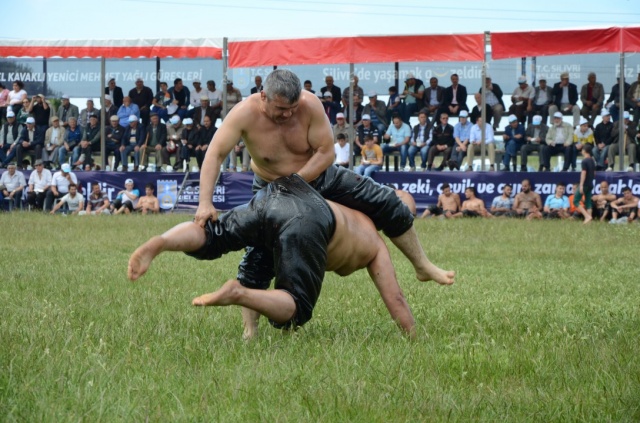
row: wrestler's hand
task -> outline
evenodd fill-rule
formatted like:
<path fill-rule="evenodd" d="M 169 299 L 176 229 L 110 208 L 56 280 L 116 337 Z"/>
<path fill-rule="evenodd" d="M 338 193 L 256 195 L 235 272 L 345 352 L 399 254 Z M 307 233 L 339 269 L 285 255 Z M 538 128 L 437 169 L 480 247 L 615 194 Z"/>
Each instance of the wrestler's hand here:
<path fill-rule="evenodd" d="M 217 211 L 212 203 L 207 204 L 199 204 L 194 219 L 195 223 L 204 228 L 204 227 L 208 220 L 215 221 L 218 219 L 218 215 Z"/>

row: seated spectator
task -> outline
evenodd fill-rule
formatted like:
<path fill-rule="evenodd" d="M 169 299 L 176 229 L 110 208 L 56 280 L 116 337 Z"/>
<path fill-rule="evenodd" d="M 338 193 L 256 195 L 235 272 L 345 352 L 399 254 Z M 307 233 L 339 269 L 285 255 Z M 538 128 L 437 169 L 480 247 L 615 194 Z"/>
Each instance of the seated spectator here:
<path fill-rule="evenodd" d="M 486 76 L 486 95 L 485 93 L 486 103 L 489 107 L 486 109 L 491 111 L 491 116 L 487 116 L 487 124 L 491 121 L 489 117 L 494 117 L 493 127 L 494 131 L 498 128 L 503 114 L 506 109 L 503 100 L 503 93 L 499 85 L 492 82 L 491 76 Z M 482 87 L 478 92 L 480 99 L 481 100 Z M 482 101 L 476 101 L 479 106 Z M 473 120 L 472 123 L 476 123 Z"/>
<path fill-rule="evenodd" d="M 154 189 L 153 184 L 149 183 L 145 185 L 145 195 L 140 197 L 134 209 L 144 215 L 149 214 L 155 214 L 159 213 L 160 209 L 158 198 L 154 194 Z"/>
<path fill-rule="evenodd" d="M 620 114 L 620 79 L 618 76 L 616 84 L 612 86 L 609 97 L 606 101 L 601 113 L 608 109 L 610 113 L 612 121 L 614 122 L 618 121 Z M 627 95 L 630 88 L 630 84 L 625 81 L 623 87 L 622 86 L 623 91 L 622 92 L 625 98 L 624 111 L 630 111 L 633 107 L 633 102 Z"/>
<path fill-rule="evenodd" d="M 449 183 L 443 183 L 441 188 L 443 192 L 439 195 L 437 205 L 426 208 L 420 218 L 425 218 L 433 216 L 443 216 L 440 218 L 452 218 L 459 212 L 461 207 L 460 198 L 458 194 L 452 192 Z"/>
<path fill-rule="evenodd" d="M 123 98 L 123 103 L 118 110 L 117 115 L 120 120 L 120 126 L 127 127 L 130 121 L 130 116 L 135 116 L 139 121 L 140 117 L 140 110 L 137 104 L 132 103 L 131 99 L 128 95 Z"/>
<path fill-rule="evenodd" d="M 139 123 L 139 118 L 135 115 L 130 115 L 128 121 L 128 123 L 124 132 L 120 148 L 121 160 L 123 169 L 128 169 L 128 158 L 130 154 L 133 154 L 134 162 L 134 170 L 138 170 L 140 162 L 140 150 L 145 140 L 145 133 L 144 128 L 141 127 Z"/>
<path fill-rule="evenodd" d="M 596 82 L 596 75 L 593 71 L 588 74 L 588 83 L 583 85 L 581 89 L 580 99 L 582 103 L 581 115 L 587 120 L 590 127 L 592 128 L 596 117 L 599 115 L 604 103 L 604 89 L 601 83 Z"/>
<path fill-rule="evenodd" d="M 609 223 L 615 224 L 618 223 L 632 223 L 637 216 L 639 200 L 637 197 L 633 196 L 630 188 L 625 186 L 622 190 L 623 197 L 613 201 L 610 203 L 612 215 L 612 217 Z"/>
<path fill-rule="evenodd" d="M 459 170 L 462 163 L 467 154 L 467 152 L 470 140 L 470 134 L 472 125 L 468 120 L 468 111 L 462 110 L 459 114 L 459 121 L 454 128 L 454 135 L 455 143 L 452 149 L 451 157 L 448 164 L 450 170 Z"/>
<path fill-rule="evenodd" d="M 557 183 L 554 195 L 549 195 L 546 199 L 543 210 L 543 217 L 546 219 L 565 219 L 569 217 L 569 210 L 570 206 L 569 199 L 564 195 L 566 186 L 562 183 Z"/>
<path fill-rule="evenodd" d="M 527 84 L 527 80 L 525 76 L 520 76 L 518 79 L 518 85 L 511 96 L 512 104 L 509 110 L 509 113 L 516 116 L 518 121 L 523 124 L 526 123 L 528 114 L 533 110 L 533 100 L 535 93 L 534 89 Z"/>
<path fill-rule="evenodd" d="M 109 210 L 110 203 L 108 197 L 105 192 L 101 191 L 100 184 L 97 182 L 93 182 L 91 186 L 92 186 L 92 190 L 90 194 L 87 199 L 86 209 L 79 212 L 78 215 L 93 215 L 110 214 L 110 208 Z"/>
<path fill-rule="evenodd" d="M 50 212 L 51 215 L 55 214 L 58 210 L 64 206 L 66 206 L 70 214 L 75 215 L 79 214 L 84 208 L 84 197 L 78 192 L 77 188 L 77 184 L 71 183 L 68 188 L 69 192 L 61 197 L 59 202 L 56 204 Z"/>
<path fill-rule="evenodd" d="M 350 144 L 348 143 L 344 134 L 340 133 L 337 137 L 337 141 L 334 145 L 335 159 L 334 164 L 344 167 L 349 167 L 349 162 L 351 157 L 350 150 Z"/>
<path fill-rule="evenodd" d="M 402 103 L 398 91 L 397 87 L 391 86 L 388 90 L 389 97 L 387 104 L 387 121 L 390 122 L 392 121 L 393 117 L 397 116 L 404 117 L 404 103 Z"/>
<path fill-rule="evenodd" d="M 549 107 L 553 98 L 552 89 L 548 86 L 545 78 L 541 78 L 539 81 L 539 86 L 535 87 L 532 102 L 532 108 L 529 114 L 529 125 L 532 121 L 534 116 L 538 115 L 542 117 L 542 123 L 547 124 L 549 113 Z"/>
<path fill-rule="evenodd" d="M 512 192 L 512 186 L 508 184 L 504 186 L 504 187 L 501 195 L 496 197 L 493 199 L 490 211 L 493 216 L 500 217 L 498 216 L 511 217 L 513 214 L 513 208 L 514 200 L 511 196 Z"/>
<path fill-rule="evenodd" d="M 348 103 L 343 109 L 346 121 L 351 123 L 350 124 L 355 128 L 361 124 L 364 108 L 362 104 L 362 98 L 355 94 L 354 95 L 354 102 L 353 100 L 354 108 L 354 114 L 353 118 L 350 118 L 349 114 L 350 110 Z"/>
<path fill-rule="evenodd" d="M 145 131 L 145 141 L 140 147 L 140 153 L 141 157 L 140 164 L 144 169 L 148 167 L 149 156 L 154 155 L 156 170 L 161 170 L 165 158 L 164 150 L 168 139 L 167 128 L 174 122 L 180 122 L 180 118 L 176 115 L 172 117 L 169 124 L 165 125 L 161 123 L 158 114 L 151 112 L 150 115 L 150 122 Z"/>
<path fill-rule="evenodd" d="M 22 200 L 23 190 L 26 185 L 24 174 L 20 171 L 17 171 L 17 167 L 13 162 L 7 166 L 7 170 L 0 176 L 0 188 L 1 198 L 4 208 L 6 204 L 6 210 L 10 210 L 15 207 L 19 209 L 22 204 Z"/>
<path fill-rule="evenodd" d="M 243 139 L 240 139 L 231 151 L 230 154 L 230 163 L 228 171 L 238 171 L 247 172 L 249 169 L 251 157 Z M 241 169 L 238 165 L 238 159 L 241 158 Z"/>
<path fill-rule="evenodd" d="M 70 99 L 68 95 L 64 94 L 61 98 L 61 104 L 57 111 L 57 114 L 60 120 L 60 124 L 66 129 L 69 125 L 69 120 L 73 117 L 77 126 L 77 120 L 79 117 L 79 111 L 78 107 L 70 103 Z"/>
<path fill-rule="evenodd" d="M 636 139 L 637 131 L 636 126 L 637 122 L 630 122 L 630 112 L 624 112 L 623 115 L 625 130 L 623 137 L 623 143 L 626 147 L 625 149 L 628 156 L 629 164 L 628 171 L 633 171 L 636 158 L 636 150 L 637 152 Z M 614 170 L 615 160 L 619 153 L 619 124 L 614 124 L 612 129 L 611 136 L 612 141 L 609 147 L 608 156 L 608 171 Z"/>
<path fill-rule="evenodd" d="M 111 96 L 109 94 L 105 94 L 104 101 L 105 119 L 108 120 L 112 117 L 115 116 L 117 117 L 117 113 L 118 109 L 115 104 L 113 104 Z"/>
<path fill-rule="evenodd" d="M 44 147 L 42 153 L 42 160 L 47 169 L 51 168 L 53 164 L 59 164 L 58 161 L 59 155 L 58 150 L 64 147 L 65 130 L 60 124 L 58 116 L 51 117 L 52 125 L 46 130 L 44 138 Z"/>
<path fill-rule="evenodd" d="M 209 117 L 205 117 L 204 126 L 199 130 L 198 135 L 198 144 L 195 148 L 195 154 L 198 166 L 201 169 L 207 150 L 217 130 L 217 129 Z M 243 158 L 243 164 L 244 162 L 244 156 Z"/>
<path fill-rule="evenodd" d="M 469 116 L 470 120 L 472 124 L 476 124 L 478 118 L 482 116 L 482 112 L 483 108 L 482 103 L 482 95 L 479 93 L 475 93 L 474 96 L 477 105 L 473 107 L 472 111 Z M 489 126 L 492 122 L 493 114 L 493 110 L 489 107 L 487 107 L 485 112 L 486 116 L 486 121 Z M 493 131 L 493 125 L 492 128 Z"/>
<path fill-rule="evenodd" d="M 315 94 L 315 92 L 312 88 L 312 82 L 309 80 L 305 80 L 303 84 L 303 89 L 307 91 L 313 93 L 311 94 Z"/>
<path fill-rule="evenodd" d="M 27 201 L 32 209 L 43 209 L 47 192 L 50 188 L 52 180 L 52 175 L 50 171 L 44 167 L 43 160 L 39 159 L 35 161 L 35 171 L 32 171 L 29 177 L 28 186 Z"/>
<path fill-rule="evenodd" d="M 223 119 L 229 111 L 237 104 L 243 99 L 240 90 L 234 87 L 232 80 L 227 80 L 227 84 L 226 88 L 227 92 L 227 110 L 221 114 Z"/>
<path fill-rule="evenodd" d="M 354 75 L 353 78 L 353 97 L 358 96 L 361 101 L 364 97 L 364 92 L 362 88 L 358 85 L 359 81 L 358 76 Z M 349 84 L 342 92 L 342 103 L 345 110 L 348 108 L 349 102 L 349 97 L 351 92 Z"/>
<path fill-rule="evenodd" d="M 178 108 L 175 113 L 182 119 L 186 117 L 188 109 L 190 102 L 191 94 L 189 89 L 185 87 L 181 78 L 176 78 L 174 81 L 174 86 L 168 89 L 168 91 L 172 96 L 177 103 Z"/>
<path fill-rule="evenodd" d="M 640 71 L 637 77 L 637 81 L 633 82 L 630 86 L 626 94 L 625 98 L 629 98 L 630 104 L 634 111 L 633 121 L 637 124 L 640 120 Z"/>
<path fill-rule="evenodd" d="M 101 138 L 100 133 L 100 126 L 98 122 L 98 117 L 93 114 L 89 116 L 89 124 L 84 128 L 82 140 L 79 145 L 74 148 L 72 161 L 74 166 L 76 166 L 82 169 L 87 165 L 91 166 L 93 163 L 92 152 L 100 152 L 100 142 Z"/>
<path fill-rule="evenodd" d="M 569 82 L 569 73 L 564 71 L 561 75 L 561 81 L 555 84 L 552 90 L 553 99 L 552 103 L 549 107 L 549 114 L 552 116 L 559 112 L 563 115 L 573 115 L 573 127 L 579 126 L 580 108 L 581 107 L 577 106 L 578 96 L 577 88 L 575 84 Z"/>
<path fill-rule="evenodd" d="M 571 185 L 573 186 L 573 193 L 568 197 L 569 205 L 569 218 L 572 219 L 579 218 L 583 218 L 583 217 L 578 207 L 574 205 L 575 195 L 579 188 L 579 184 L 575 183 Z M 583 199 L 580 199 L 579 206 L 584 209 L 585 205 Z"/>
<path fill-rule="evenodd" d="M 341 108 L 339 103 L 334 101 L 331 91 L 325 91 L 324 94 L 320 93 L 319 98 L 323 105 L 324 110 L 332 126 L 337 124 L 337 115 L 342 114 L 344 119 L 344 114 L 339 112 Z"/>
<path fill-rule="evenodd" d="M 589 126 L 589 122 L 585 117 L 581 117 L 580 121 L 580 125 L 575 129 L 573 136 L 573 143 L 571 147 L 571 171 L 575 171 L 577 163 L 577 156 L 582 153 L 583 146 L 586 144 L 594 145 L 594 135 L 593 131 Z"/>
<path fill-rule="evenodd" d="M 100 110 L 94 107 L 94 103 L 92 99 L 88 99 L 86 103 L 87 107 L 80 112 L 80 116 L 78 120 L 79 126 L 84 130 L 89 123 L 90 117 L 93 115 L 97 117 L 99 123 L 99 118 Z"/>
<path fill-rule="evenodd" d="M 405 87 L 403 92 L 405 108 L 405 115 L 403 121 L 408 124 L 410 117 L 424 107 L 423 97 L 425 88 L 423 83 L 420 79 L 416 79 L 413 73 L 409 72 L 405 80 Z"/>
<path fill-rule="evenodd" d="M 334 144 L 337 140 L 337 136 L 340 132 L 348 136 L 351 126 L 346 121 L 344 113 L 341 112 L 336 114 L 336 123 L 333 127 Z"/>
<path fill-rule="evenodd" d="M 173 95 L 168 89 L 168 84 L 165 82 L 160 82 L 159 86 L 159 90 L 154 97 L 152 101 L 151 113 L 156 113 L 160 119 L 166 122 L 171 116 L 177 112 L 178 108 L 178 101 L 174 99 Z"/>
<path fill-rule="evenodd" d="M 77 124 L 77 119 L 74 117 L 70 117 L 67 122 L 67 128 L 64 136 L 65 136 L 63 145 L 58 150 L 58 163 L 61 165 L 67 162 L 67 155 L 72 154 L 74 150 L 80 143 L 82 141 L 83 133 L 81 129 Z"/>
<path fill-rule="evenodd" d="M 468 170 L 472 170 L 473 168 L 474 157 L 481 154 L 482 150 L 481 146 L 482 144 L 482 130 L 483 122 L 481 117 L 478 117 L 475 125 L 472 126 L 469 137 L 469 146 L 467 150 L 467 160 Z M 490 171 L 495 171 L 495 143 L 493 127 L 488 123 L 485 127 L 485 152 L 488 156 L 490 165 Z"/>
<path fill-rule="evenodd" d="M 117 86 L 115 78 L 110 78 L 107 86 L 104 90 L 104 93 L 109 96 L 114 105 L 116 110 L 122 105 L 123 101 L 123 92 L 121 87 Z"/>
<path fill-rule="evenodd" d="M 111 213 L 116 214 L 120 214 L 122 213 L 129 214 L 133 211 L 137 204 L 140 196 L 139 190 L 134 188 L 134 181 L 130 178 L 125 180 L 125 189 L 120 191 L 117 195 L 115 201 L 110 205 Z"/>
<path fill-rule="evenodd" d="M 4 84 L 0 83 L 0 124 L 3 124 L 6 119 L 7 108 L 9 104 L 9 91 Z"/>
<path fill-rule="evenodd" d="M 179 117 L 174 115 L 166 125 L 166 141 L 161 151 L 162 163 L 168 166 L 171 166 L 171 156 L 175 157 L 173 166 L 177 169 L 181 164 L 181 151 L 180 153 L 181 146 L 180 137 L 185 127 Z M 209 116 L 210 121 L 214 123 L 214 117 Z"/>
<path fill-rule="evenodd" d="M 466 200 L 462 204 L 461 210 L 457 213 L 452 216 L 453 218 L 466 217 L 483 217 L 488 218 L 493 217 L 486 209 L 484 203 L 481 199 L 476 197 L 476 192 L 475 187 L 470 186 L 465 189 L 465 194 Z"/>
<path fill-rule="evenodd" d="M 434 117 L 443 101 L 445 88 L 439 85 L 437 77 L 431 77 L 429 82 L 429 86 L 425 89 L 423 97 L 425 107 L 427 111 L 427 117 L 433 115 Z"/>
<path fill-rule="evenodd" d="M 210 119 L 214 124 L 217 119 L 216 109 L 210 106 L 209 98 L 206 94 L 200 97 L 200 104 L 193 109 L 193 121 L 197 129 L 204 126 L 204 117 L 208 115 Z"/>
<path fill-rule="evenodd" d="M 431 140 L 428 151 L 427 167 L 427 171 L 431 171 L 433 167 L 433 163 L 436 156 L 442 154 L 443 158 L 440 166 L 435 169 L 441 172 L 444 168 L 445 164 L 449 161 L 455 141 L 455 139 L 453 135 L 454 129 L 448 122 L 449 117 L 447 112 L 442 112 L 439 116 L 439 124 L 433 126 L 432 131 Z"/>
<path fill-rule="evenodd" d="M 387 114 L 387 109 L 384 102 L 380 100 L 378 100 L 376 91 L 371 91 L 373 92 L 369 92 L 369 103 L 364 107 L 363 111 L 362 120 L 364 120 L 364 116 L 369 116 L 370 119 L 373 126 L 381 133 L 385 131 L 388 125 Z"/>
<path fill-rule="evenodd" d="M 195 78 L 192 82 L 194 89 L 190 96 L 190 106 L 193 107 L 189 111 L 187 117 L 193 118 L 193 114 L 197 108 L 201 106 L 203 98 L 207 100 L 207 106 L 209 106 L 209 94 L 207 89 L 201 87 L 201 83 L 200 79 Z"/>
<path fill-rule="evenodd" d="M 195 154 L 195 149 L 198 145 L 199 141 L 199 133 L 194 124 L 192 118 L 186 118 L 183 122 L 184 127 L 180 139 L 181 143 L 180 152 L 180 161 L 178 164 L 178 171 L 181 167 L 184 171 L 188 170 L 188 165 L 191 159 Z"/>
<path fill-rule="evenodd" d="M 71 166 L 67 163 L 62 163 L 60 171 L 54 173 L 52 177 L 50 189 L 46 191 L 45 206 L 44 211 L 51 210 L 53 209 L 54 200 L 61 198 L 68 193 L 70 184 L 74 184 L 77 186 L 78 181 L 76 175 L 71 170 Z"/>
<path fill-rule="evenodd" d="M 354 170 L 357 174 L 369 177 L 372 177 L 374 173 L 381 168 L 383 161 L 383 156 L 382 149 L 376 144 L 375 144 L 371 135 L 367 135 L 365 138 L 365 145 L 362 151 L 362 155 L 361 164 Z"/>
<path fill-rule="evenodd" d="M 531 184 L 529 180 L 526 179 L 522 181 L 521 188 L 521 192 L 516 195 L 513 206 L 514 216 L 526 218 L 529 220 L 536 218 L 542 218 L 542 205 L 541 198 L 539 194 L 531 190 Z"/>
<path fill-rule="evenodd" d="M 503 160 L 504 170 L 508 172 L 510 169 L 511 159 L 513 158 L 514 171 L 517 171 L 517 154 L 521 149 L 525 142 L 525 132 L 523 124 L 520 123 L 516 115 L 512 114 L 508 116 L 509 125 L 505 127 L 505 133 L 502 135 L 505 143 L 505 151 L 503 155 Z"/>
<path fill-rule="evenodd" d="M 367 135 L 372 135 L 375 143 L 379 144 L 380 139 L 378 129 L 371 125 L 371 119 L 369 115 L 366 114 L 362 116 L 362 123 L 357 129 L 356 136 L 354 144 L 354 156 L 359 156 L 364 145 L 364 140 Z M 348 140 L 348 133 L 344 133 L 345 136 Z"/>
<path fill-rule="evenodd" d="M 222 93 L 216 89 L 215 81 L 211 80 L 207 80 L 207 94 L 209 98 L 209 103 L 210 107 L 214 108 L 215 112 L 216 119 L 212 122 L 215 122 L 220 116 L 222 108 Z"/>
<path fill-rule="evenodd" d="M 400 117 L 394 117 L 392 124 L 383 136 L 382 151 L 384 155 L 388 155 L 394 152 L 399 152 L 401 155 L 401 161 L 400 168 L 405 169 L 409 147 L 409 141 L 411 137 L 411 129 L 408 124 L 404 123 Z"/>
<path fill-rule="evenodd" d="M 611 121 L 611 117 L 609 111 L 605 108 L 602 109 L 602 120 L 595 128 L 594 133 L 595 147 L 593 150 L 593 157 L 596 162 L 597 166 L 596 170 L 606 170 L 606 162 L 608 155 L 609 146 L 611 145 L 612 140 L 611 136 L 614 124 Z"/>
<path fill-rule="evenodd" d="M 421 167 L 422 171 L 426 171 L 427 164 L 428 146 L 430 141 L 431 131 L 431 126 L 428 119 L 428 111 L 424 109 L 419 112 L 418 117 L 419 123 L 413 127 L 408 150 L 408 157 L 410 169 L 412 171 L 416 170 L 415 157 L 419 151 L 421 158 Z"/>
<path fill-rule="evenodd" d="M 114 154 L 114 159 L 113 170 L 115 170 L 119 167 L 121 160 L 121 154 L 120 149 L 123 144 L 123 139 L 126 128 L 119 125 L 119 117 L 115 116 L 111 116 L 109 119 L 109 125 L 105 127 L 105 146 L 107 161 L 110 154 Z"/>
<path fill-rule="evenodd" d="M 531 124 L 527 128 L 525 135 L 526 144 L 521 149 L 521 171 L 525 173 L 528 169 L 527 165 L 528 161 L 528 156 L 533 152 L 538 152 L 539 156 L 539 164 L 538 171 L 543 171 L 543 163 L 542 152 L 546 143 L 546 137 L 549 129 L 545 123 L 543 123 L 543 119 L 541 115 L 533 116 Z"/>
<path fill-rule="evenodd" d="M 553 116 L 553 123 L 547 133 L 546 144 L 542 149 L 543 168 L 547 171 L 551 170 L 550 160 L 552 155 L 563 154 L 564 156 L 564 162 L 563 171 L 567 171 L 570 165 L 571 159 L 571 146 L 573 142 L 573 127 L 569 124 L 563 121 L 562 114 L 561 112 L 555 112 Z"/>
<path fill-rule="evenodd" d="M 5 167 L 14 159 L 16 152 L 16 148 L 19 142 L 21 133 L 23 128 L 22 125 L 18 124 L 13 111 L 8 109 L 6 116 L 7 120 L 2 126 L 0 130 L 0 159 L 1 167 Z"/>
<path fill-rule="evenodd" d="M 29 112 L 29 108 L 30 102 L 28 99 L 24 99 L 22 103 L 22 107 L 20 108 L 16 114 L 16 118 L 19 124 L 24 125 L 25 125 L 28 118 L 34 116 L 30 116 Z"/>
<path fill-rule="evenodd" d="M 602 181 L 600 184 L 600 193 L 593 196 L 592 200 L 594 205 L 594 211 L 593 215 L 594 219 L 598 219 L 601 221 L 606 221 L 607 219 L 611 219 L 611 208 L 610 204 L 616 200 L 616 196 L 609 191 L 609 185 L 607 181 Z"/>
<path fill-rule="evenodd" d="M 458 75 L 454 73 L 451 76 L 452 85 L 446 88 L 444 93 L 442 105 L 438 113 L 447 113 L 448 116 L 458 116 L 461 110 L 469 111 L 466 101 L 467 101 L 467 92 L 466 87 L 460 84 Z M 436 116 L 436 120 L 439 120 L 439 116 Z"/>
<path fill-rule="evenodd" d="M 26 126 L 22 130 L 20 134 L 18 143 L 16 147 L 16 157 L 18 165 L 20 168 L 26 154 L 31 153 L 35 155 L 35 157 L 41 157 L 44 140 L 44 134 L 37 130 L 35 126 L 35 122 L 34 118 L 30 117 L 27 119 Z"/>

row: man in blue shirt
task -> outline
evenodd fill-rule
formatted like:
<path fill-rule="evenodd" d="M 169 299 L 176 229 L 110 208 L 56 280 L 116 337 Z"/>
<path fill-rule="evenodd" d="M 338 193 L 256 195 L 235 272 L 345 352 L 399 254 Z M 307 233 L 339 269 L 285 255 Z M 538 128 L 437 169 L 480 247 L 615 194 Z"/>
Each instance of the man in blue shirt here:
<path fill-rule="evenodd" d="M 505 127 L 505 132 L 503 136 L 505 143 L 505 152 L 503 156 L 504 171 L 510 171 L 510 166 L 511 158 L 515 160 L 514 167 L 515 171 L 517 168 L 517 154 L 525 141 L 525 130 L 523 125 L 518 122 L 518 118 L 513 114 L 508 116 L 509 125 Z"/>
<path fill-rule="evenodd" d="M 399 151 L 401 155 L 401 169 L 405 169 L 408 154 L 409 142 L 411 135 L 411 130 L 410 126 L 402 121 L 401 117 L 397 116 L 393 118 L 393 123 L 389 128 L 387 132 L 383 137 L 382 150 L 384 155 Z"/>
<path fill-rule="evenodd" d="M 448 163 L 450 170 L 459 170 L 464 158 L 467 154 L 467 149 L 469 145 L 470 135 L 472 125 L 468 120 L 468 112 L 465 110 L 461 110 L 459 116 L 459 121 L 454 128 L 454 134 L 455 144 L 451 156 L 451 158 Z"/>
<path fill-rule="evenodd" d="M 569 210 L 570 204 L 568 198 L 564 195 L 566 186 L 562 183 L 558 183 L 554 195 L 549 195 L 546 199 L 543 210 L 543 216 L 547 219 L 557 219 L 561 218 L 563 219 L 569 217 Z"/>

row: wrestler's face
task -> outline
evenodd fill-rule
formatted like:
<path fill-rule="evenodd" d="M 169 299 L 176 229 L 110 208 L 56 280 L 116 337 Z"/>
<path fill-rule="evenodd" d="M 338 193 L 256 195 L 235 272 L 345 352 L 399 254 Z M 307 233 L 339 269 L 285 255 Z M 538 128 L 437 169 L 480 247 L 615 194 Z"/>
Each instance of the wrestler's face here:
<path fill-rule="evenodd" d="M 528 181 L 524 181 L 522 184 L 522 192 L 527 193 L 530 191 L 530 182 Z"/>
<path fill-rule="evenodd" d="M 276 95 L 273 99 L 269 99 L 263 91 L 262 93 L 265 103 L 265 111 L 270 119 L 279 124 L 288 122 L 297 111 L 299 104 L 298 102 L 290 103 L 285 99 Z"/>
<path fill-rule="evenodd" d="M 631 200 L 632 196 L 632 195 L 631 191 L 626 191 L 623 193 L 623 197 L 627 200 Z"/>
<path fill-rule="evenodd" d="M 446 187 L 448 188 L 444 188 L 442 193 L 446 196 L 449 197 L 451 195 L 451 191 L 450 187 Z"/>
<path fill-rule="evenodd" d="M 469 199 L 473 199 L 474 197 L 473 191 L 471 189 L 467 188 L 465 191 L 465 197 Z"/>
<path fill-rule="evenodd" d="M 149 196 L 153 195 L 153 189 L 148 187 L 146 187 L 145 190 L 146 195 Z"/>
<path fill-rule="evenodd" d="M 606 195 L 609 193 L 608 184 L 609 183 L 603 182 L 600 185 L 601 194 Z"/>

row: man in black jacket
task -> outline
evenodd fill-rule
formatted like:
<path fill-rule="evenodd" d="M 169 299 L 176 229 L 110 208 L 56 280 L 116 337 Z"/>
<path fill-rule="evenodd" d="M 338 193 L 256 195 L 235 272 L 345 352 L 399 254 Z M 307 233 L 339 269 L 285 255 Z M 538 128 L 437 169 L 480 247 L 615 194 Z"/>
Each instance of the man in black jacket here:
<path fill-rule="evenodd" d="M 580 107 L 577 106 L 578 97 L 578 93 L 576 85 L 569 82 L 569 72 L 565 72 L 561 74 L 561 81 L 555 84 L 552 90 L 553 99 L 552 103 L 549 107 L 549 115 L 553 116 L 555 112 L 559 111 L 564 115 L 573 115 L 573 124 L 574 128 L 579 125 L 580 111 Z"/>

